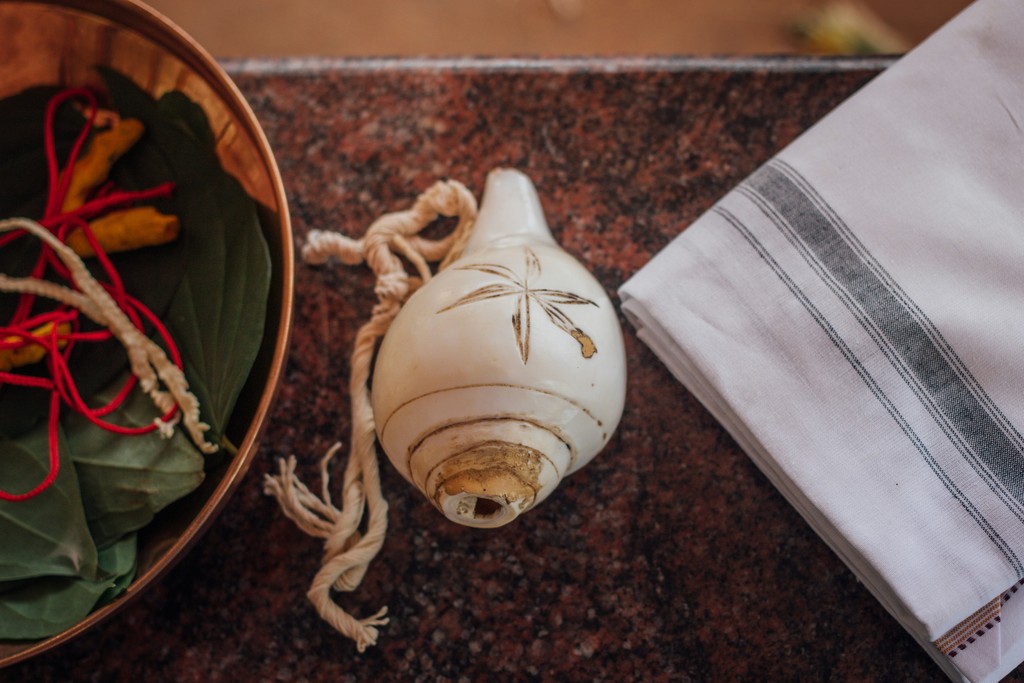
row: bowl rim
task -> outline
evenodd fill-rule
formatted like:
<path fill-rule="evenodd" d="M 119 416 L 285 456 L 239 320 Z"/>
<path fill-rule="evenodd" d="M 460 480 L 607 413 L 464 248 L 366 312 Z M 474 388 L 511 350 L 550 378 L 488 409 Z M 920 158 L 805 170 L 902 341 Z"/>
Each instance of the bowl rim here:
<path fill-rule="evenodd" d="M 46 5 L 98 16 L 134 32 L 180 60 L 210 87 L 255 145 L 257 158 L 268 172 L 276 207 L 280 236 L 279 273 L 275 274 L 280 281 L 280 316 L 266 381 L 249 426 L 242 441 L 220 480 L 198 512 L 174 541 L 163 549 L 153 565 L 137 576 L 121 596 L 91 613 L 74 625 L 53 636 L 33 641 L 23 648 L 0 658 L 0 669 L 25 660 L 61 645 L 105 620 L 134 599 L 173 568 L 210 527 L 246 474 L 257 452 L 259 439 L 265 431 L 273 403 L 279 390 L 286 362 L 293 321 L 294 253 L 291 222 L 282 177 L 263 129 L 241 92 L 218 62 L 198 43 L 163 14 L 136 0 L 0 0 L 0 4 Z"/>

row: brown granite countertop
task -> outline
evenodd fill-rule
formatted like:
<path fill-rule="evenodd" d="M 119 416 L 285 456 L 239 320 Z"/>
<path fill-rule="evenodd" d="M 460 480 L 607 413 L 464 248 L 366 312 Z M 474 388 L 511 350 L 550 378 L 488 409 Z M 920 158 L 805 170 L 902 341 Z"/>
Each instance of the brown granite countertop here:
<path fill-rule="evenodd" d="M 390 535 L 358 592 L 338 599 L 358 616 L 389 606 L 391 619 L 376 646 L 361 654 L 320 620 L 303 596 L 322 555 L 320 542 L 302 535 L 261 492 L 261 479 L 279 456 L 297 453 L 303 480 L 317 486 L 316 462 L 329 444 L 348 435 L 347 358 L 356 328 L 373 304 L 368 270 L 298 266 L 293 349 L 273 417 L 253 466 L 221 518 L 176 569 L 127 608 L 73 642 L 0 673 L 9 680 L 184 681 L 500 681 L 945 680 L 939 669 L 817 537 L 699 403 L 670 374 L 624 323 L 630 382 L 624 418 L 609 447 L 533 512 L 498 530 L 480 531 L 453 526 L 385 462 L 382 481 L 390 504 Z M 726 191 L 886 66 L 884 60 L 778 58 L 765 60 L 276 61 L 231 63 L 228 67 L 265 128 L 283 173 L 298 241 L 313 227 L 359 234 L 381 212 L 402 209 L 438 177 L 458 178 L 479 194 L 487 170 L 502 165 L 524 169 L 538 185 L 547 216 L 562 244 L 596 274 L 610 294 Z"/>

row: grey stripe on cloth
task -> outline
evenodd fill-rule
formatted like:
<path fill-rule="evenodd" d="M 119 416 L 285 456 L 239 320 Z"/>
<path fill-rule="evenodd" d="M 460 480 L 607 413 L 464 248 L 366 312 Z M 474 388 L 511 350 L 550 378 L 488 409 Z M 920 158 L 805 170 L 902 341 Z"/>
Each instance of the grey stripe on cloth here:
<path fill-rule="evenodd" d="M 977 382 L 933 324 L 864 247 L 832 209 L 794 169 L 777 160 L 759 170 L 738 189 L 771 220 L 815 272 L 860 323 L 968 465 L 1017 519 L 1024 522 L 1024 440 Z M 781 279 L 833 341 L 916 448 L 936 476 L 1018 573 L 1024 575 L 1024 567 L 1014 551 L 954 482 L 834 329 L 757 239 L 733 214 L 720 207 L 714 210 L 734 226 Z"/>
<path fill-rule="evenodd" d="M 908 304 L 904 293 L 897 292 L 880 277 L 878 262 L 869 263 L 857 252 L 866 253 L 863 245 L 851 243 L 851 233 L 822 210 L 826 205 L 820 197 L 809 192 L 810 187 L 789 168 L 772 164 L 764 167 L 748 180 L 748 186 L 777 211 L 827 272 L 852 298 L 889 345 L 885 350 L 895 354 L 909 374 L 908 382 L 916 380 L 915 390 L 932 408 L 933 415 L 949 435 L 951 426 L 957 432 L 951 436 L 977 471 L 981 462 L 1012 497 L 1014 505 L 1024 504 L 1024 453 L 1016 430 L 1009 428 L 1002 413 L 990 410 L 991 400 L 961 365 L 949 362 L 926 329 L 919 312 Z"/>

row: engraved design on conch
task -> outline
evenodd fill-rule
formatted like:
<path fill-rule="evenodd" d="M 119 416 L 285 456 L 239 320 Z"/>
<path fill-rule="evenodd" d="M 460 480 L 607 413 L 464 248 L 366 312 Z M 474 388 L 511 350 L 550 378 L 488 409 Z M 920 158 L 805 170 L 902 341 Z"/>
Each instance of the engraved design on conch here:
<path fill-rule="evenodd" d="M 439 310 L 438 314 L 477 302 L 504 297 L 515 297 L 515 308 L 512 318 L 512 323 L 516 344 L 524 365 L 528 362 L 530 350 L 531 304 L 537 304 L 554 325 L 568 334 L 580 345 L 582 357 L 589 359 L 598 351 L 594 343 L 559 307 L 566 305 L 599 305 L 595 302 L 567 291 L 544 288 L 531 288 L 530 279 L 541 275 L 541 262 L 531 249 L 524 247 L 525 257 L 525 274 L 521 276 L 507 266 L 496 264 L 473 264 L 455 268 L 455 270 L 473 270 L 496 276 L 504 281 L 484 285 L 463 296 L 453 303 Z"/>

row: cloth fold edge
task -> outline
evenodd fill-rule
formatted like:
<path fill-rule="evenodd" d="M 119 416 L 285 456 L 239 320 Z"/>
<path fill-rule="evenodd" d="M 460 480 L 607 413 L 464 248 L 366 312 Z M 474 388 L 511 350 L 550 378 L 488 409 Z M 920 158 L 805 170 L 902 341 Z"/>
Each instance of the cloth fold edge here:
<path fill-rule="evenodd" d="M 822 516 L 816 515 L 813 508 L 805 498 L 799 495 L 792 483 L 765 457 L 765 451 L 759 440 L 728 407 L 704 379 L 702 374 L 655 319 L 649 315 L 641 302 L 620 289 L 621 307 L 627 318 L 636 330 L 638 338 L 651 348 L 678 381 L 682 383 L 726 430 L 758 468 L 813 530 L 853 573 L 883 607 L 952 679 L 967 681 L 964 675 L 928 636 L 923 626 L 918 624 L 908 609 L 889 592 L 883 590 L 884 583 L 876 571 L 861 558 L 855 556 L 839 542 L 840 535 Z"/>

